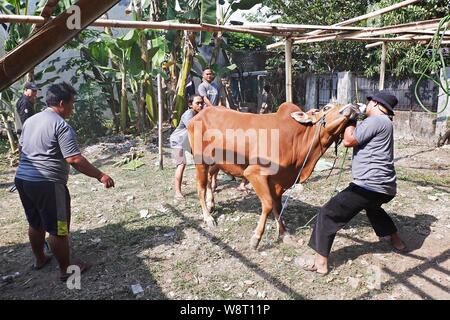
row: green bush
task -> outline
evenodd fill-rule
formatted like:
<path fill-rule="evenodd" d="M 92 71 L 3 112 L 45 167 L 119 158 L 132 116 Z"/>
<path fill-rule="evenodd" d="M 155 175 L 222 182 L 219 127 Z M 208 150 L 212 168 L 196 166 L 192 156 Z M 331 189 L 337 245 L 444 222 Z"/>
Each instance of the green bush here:
<path fill-rule="evenodd" d="M 86 84 L 81 84 L 76 97 L 75 109 L 74 113 L 68 121 L 71 126 L 76 130 L 79 143 L 88 143 L 98 137 L 105 135 L 107 128 L 104 113 L 107 107 L 105 98 L 96 94 L 102 91 L 94 85 L 85 83 Z"/>

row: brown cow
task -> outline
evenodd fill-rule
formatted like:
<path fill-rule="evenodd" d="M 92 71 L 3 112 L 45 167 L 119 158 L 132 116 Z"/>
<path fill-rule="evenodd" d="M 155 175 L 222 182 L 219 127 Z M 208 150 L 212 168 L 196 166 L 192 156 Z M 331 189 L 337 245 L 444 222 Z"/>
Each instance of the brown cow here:
<path fill-rule="evenodd" d="M 188 132 L 196 166 L 198 195 L 200 199 L 204 220 L 210 226 L 216 225 L 211 213 L 214 206 L 214 177 L 220 169 L 234 176 L 245 177 L 252 185 L 262 204 L 262 213 L 257 227 L 250 243 L 256 250 L 264 231 L 267 218 L 271 211 L 277 220 L 278 233 L 281 239 L 286 240 L 288 235 L 285 227 L 279 216 L 282 206 L 282 194 L 293 185 L 307 155 L 310 151 L 299 181 L 304 182 L 311 174 L 316 163 L 329 146 L 341 136 L 350 119 L 355 119 L 358 114 L 357 107 L 350 105 L 343 107 L 332 103 L 319 110 L 314 110 L 304 114 L 298 106 L 291 103 L 283 103 L 276 114 L 255 114 L 243 113 L 223 108 L 208 108 L 199 113 L 188 126 Z"/>

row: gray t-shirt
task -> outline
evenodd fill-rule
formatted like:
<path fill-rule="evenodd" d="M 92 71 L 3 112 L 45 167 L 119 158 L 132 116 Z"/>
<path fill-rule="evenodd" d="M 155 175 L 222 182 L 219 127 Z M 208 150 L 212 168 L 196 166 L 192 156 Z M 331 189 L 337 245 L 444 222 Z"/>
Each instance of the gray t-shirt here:
<path fill-rule="evenodd" d="M 199 85 L 198 90 L 198 94 L 203 97 L 207 97 L 210 102 L 211 102 L 213 106 L 215 106 L 219 105 L 219 97 L 220 99 L 219 91 L 219 87 L 216 83 L 212 82 L 213 83 L 209 83 L 206 81 L 204 81 Z"/>
<path fill-rule="evenodd" d="M 180 122 L 178 126 L 171 135 L 170 138 L 170 144 L 171 148 L 183 148 L 181 149 L 189 150 L 189 142 L 188 137 L 187 126 L 191 120 L 196 114 L 192 109 L 189 109 L 185 111 L 181 117 Z"/>
<path fill-rule="evenodd" d="M 359 186 L 369 190 L 385 194 L 392 195 L 396 195 L 396 174 L 394 166 L 394 152 L 393 129 L 393 124 L 387 115 L 377 115 L 368 117 L 360 124 L 356 128 L 353 134 L 358 143 L 357 147 L 354 147 L 352 168 L 353 182 Z"/>
<path fill-rule="evenodd" d="M 44 111 L 37 114 L 31 117 L 25 122 L 19 142 L 22 148 L 19 166 L 16 173 L 17 178 L 28 181 L 50 181 L 65 184 L 67 183 L 70 166 L 64 159 L 81 153 L 76 140 L 76 134 L 72 127 L 59 115 L 48 108 Z"/>

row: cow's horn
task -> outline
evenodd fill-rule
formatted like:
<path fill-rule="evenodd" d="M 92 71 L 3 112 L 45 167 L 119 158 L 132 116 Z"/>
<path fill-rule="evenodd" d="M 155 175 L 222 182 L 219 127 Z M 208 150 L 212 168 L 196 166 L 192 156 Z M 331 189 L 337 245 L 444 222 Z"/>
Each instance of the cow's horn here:
<path fill-rule="evenodd" d="M 295 112 L 291 113 L 291 117 L 298 122 L 302 124 L 314 124 L 313 120 L 304 112 L 298 111 L 300 112 Z"/>

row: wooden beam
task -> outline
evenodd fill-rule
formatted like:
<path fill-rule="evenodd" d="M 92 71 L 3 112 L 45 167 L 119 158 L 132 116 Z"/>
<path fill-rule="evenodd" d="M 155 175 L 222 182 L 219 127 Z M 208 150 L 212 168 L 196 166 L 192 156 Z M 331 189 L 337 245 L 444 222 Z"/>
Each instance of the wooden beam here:
<path fill-rule="evenodd" d="M 40 16 L 46 18 L 44 19 L 49 19 L 51 16 L 55 8 L 60 0 L 47 0 L 47 2 L 44 7 L 40 15 Z"/>
<path fill-rule="evenodd" d="M 238 26 L 229 26 L 205 24 L 189 24 L 165 22 L 130 21 L 103 19 L 99 19 L 91 24 L 91 26 L 98 27 L 128 28 L 141 29 L 181 30 L 194 31 L 211 31 L 209 32 L 221 31 L 255 33 L 262 35 L 271 35 L 279 33 L 285 33 L 302 32 L 305 30 L 314 30 L 318 29 L 336 31 L 368 31 L 372 28 L 352 27 L 337 27 L 318 25 L 290 24 L 261 24 L 251 23 Z M 9 15 L 0 14 L 0 23 L 16 23 L 41 24 L 45 23 L 45 19 L 39 16 Z"/>
<path fill-rule="evenodd" d="M 8 87 L 15 82 L 41 62 L 64 45 L 78 34 L 104 13 L 119 2 L 119 0 L 105 0 L 101 1 L 83 0 L 79 0 L 77 4 L 83 13 L 80 17 L 80 29 L 75 29 L 68 26 L 67 21 L 72 18 L 73 14 L 68 12 L 67 10 L 48 22 L 34 34 L 4 56 L 0 58 L 0 91 Z M 46 20 L 42 16 L 37 19 Z"/>
<path fill-rule="evenodd" d="M 354 38 L 363 38 L 379 36 L 381 35 L 402 33 L 414 31 L 419 31 L 425 26 L 432 26 L 436 27 L 440 19 L 435 19 L 431 20 L 404 24 L 390 26 L 379 28 L 373 28 L 368 31 L 364 31 L 349 33 L 350 32 L 342 33 L 337 33 L 320 35 L 304 37 L 295 37 L 294 44 L 317 42 L 334 40 Z"/>
<path fill-rule="evenodd" d="M 356 22 L 362 21 L 366 19 L 375 17 L 394 10 L 404 7 L 422 0 L 407 0 L 402 2 L 401 2 L 369 13 L 332 25 L 336 27 L 341 26 L 352 24 Z M 285 42 L 279 42 L 272 45 L 270 49 L 268 45 L 267 47 L 268 50 L 278 48 L 283 46 Z M 306 35 L 310 36 L 319 34 L 324 32 L 322 30 L 318 30 L 307 33 Z"/>
<path fill-rule="evenodd" d="M 365 46 L 368 48 L 381 45 L 383 41 L 386 42 L 408 42 L 427 41 L 433 38 L 433 36 L 429 36 L 425 35 L 422 36 L 418 35 L 409 35 L 406 37 L 392 37 L 388 38 L 380 37 L 351 37 L 343 36 L 339 37 L 331 36 L 328 38 L 315 39 L 307 40 L 301 40 L 300 44 L 301 43 L 311 43 L 327 41 L 333 40 L 334 41 L 352 41 L 367 42 L 378 41 L 376 42 Z"/>
<path fill-rule="evenodd" d="M 241 27 L 250 28 L 253 30 L 267 31 L 280 32 L 302 32 L 306 30 L 314 30 L 339 31 L 358 31 L 371 30 L 371 28 L 360 27 L 346 26 L 331 26 L 321 25 L 299 24 L 290 24 L 268 23 L 270 24 L 264 23 L 247 23 L 240 26 Z"/>
<path fill-rule="evenodd" d="M 252 30 L 247 28 L 235 27 L 226 26 L 220 25 L 216 25 L 206 24 L 204 23 L 200 25 L 205 27 L 210 28 L 215 31 L 225 31 L 234 32 L 249 33 L 257 35 L 266 36 L 270 36 L 268 37 L 274 36 L 272 32 L 256 30 Z"/>
<path fill-rule="evenodd" d="M 420 31 L 426 29 L 433 28 L 437 27 L 441 19 L 434 19 L 430 20 L 423 21 L 410 23 L 395 25 L 378 28 L 374 28 L 373 30 L 367 31 L 355 32 L 347 35 L 354 37 L 368 37 L 379 36 L 388 34 L 392 34 L 407 33 L 413 31 Z"/>
<path fill-rule="evenodd" d="M 286 38 L 285 45 L 285 66 L 286 96 L 286 102 L 292 102 L 292 49 L 292 41 L 290 38 Z"/>
<path fill-rule="evenodd" d="M 333 25 L 334 26 L 343 26 L 348 25 L 381 15 L 388 12 L 393 11 L 400 8 L 405 7 L 423 0 L 407 0 L 402 2 L 401 2 L 369 13 L 338 23 Z M 313 34 L 317 34 L 323 31 L 314 31 L 310 33 Z"/>

